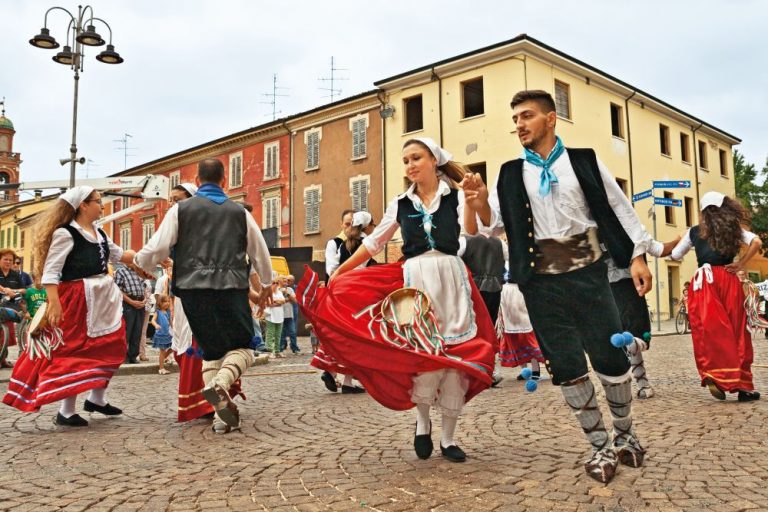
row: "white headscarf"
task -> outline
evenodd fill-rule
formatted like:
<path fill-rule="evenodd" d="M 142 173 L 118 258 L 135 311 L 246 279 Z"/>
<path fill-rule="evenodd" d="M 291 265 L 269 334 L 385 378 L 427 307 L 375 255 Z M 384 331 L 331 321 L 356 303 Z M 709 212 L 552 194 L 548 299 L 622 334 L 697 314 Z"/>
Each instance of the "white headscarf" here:
<path fill-rule="evenodd" d="M 197 193 L 198 187 L 192 183 L 181 183 L 180 186 L 184 188 L 188 193 L 190 196 L 194 196 Z"/>
<path fill-rule="evenodd" d="M 76 210 L 77 210 L 79 206 L 94 190 L 94 188 L 89 186 L 75 186 L 59 196 L 59 198 L 67 202 Z"/>
<path fill-rule="evenodd" d="M 358 211 L 353 214 L 352 226 L 359 226 L 362 228 L 366 228 L 372 221 L 372 217 L 370 213 L 363 211 Z"/>
<path fill-rule="evenodd" d="M 437 144 L 433 139 L 426 137 L 420 137 L 412 139 L 418 141 L 422 143 L 427 146 L 437 161 L 437 166 L 441 166 L 446 164 L 449 161 L 453 159 L 453 155 L 444 149 L 437 145 Z"/>

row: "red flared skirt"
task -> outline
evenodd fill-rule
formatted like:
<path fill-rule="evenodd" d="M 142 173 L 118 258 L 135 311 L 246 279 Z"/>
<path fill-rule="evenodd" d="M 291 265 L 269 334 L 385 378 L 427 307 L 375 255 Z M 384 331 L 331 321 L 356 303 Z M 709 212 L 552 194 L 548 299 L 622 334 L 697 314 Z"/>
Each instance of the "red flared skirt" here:
<path fill-rule="evenodd" d="M 183 422 L 190 421 L 201 417 L 214 411 L 213 407 L 203 398 L 202 393 L 204 386 L 202 375 L 202 360 L 197 354 L 198 347 L 196 342 L 193 338 L 192 343 L 193 354 L 175 354 L 175 358 L 180 369 L 178 389 L 178 401 L 177 422 Z"/>
<path fill-rule="evenodd" d="M 93 338 L 88 336 L 86 321 L 87 311 L 83 280 L 60 282 L 58 289 L 63 311 L 60 327 L 63 334 L 64 345 L 57 348 L 51 355 L 51 360 L 41 357 L 31 360 L 24 351 L 14 367 L 7 392 L 3 398 L 4 403 L 25 412 L 36 412 L 42 406 L 91 389 L 107 387 L 113 375 L 124 361 L 127 350 L 124 321 L 116 332 Z"/>
<path fill-rule="evenodd" d="M 745 298 L 741 282 L 736 275 L 729 273 L 723 266 L 713 266 L 712 271 L 712 282 L 709 283 L 705 272 L 701 277 L 702 285 L 699 290 L 694 291 L 692 282 L 689 289 L 688 310 L 696 365 L 703 384 L 706 379 L 711 379 L 724 391 L 735 392 L 739 390 L 750 391 L 754 389 L 751 368 L 753 360 L 753 352 L 751 336 L 748 330 L 744 302 Z M 696 273 L 705 271 L 701 268 Z"/>
<path fill-rule="evenodd" d="M 543 363 L 545 359 L 540 349 L 534 331 L 529 332 L 513 333 L 504 333 L 500 343 L 499 358 L 502 366 L 513 367 L 521 366 L 533 360 L 536 360 Z"/>
<path fill-rule="evenodd" d="M 338 363 L 338 362 L 334 357 L 324 350 L 323 344 L 321 343 L 318 348 L 311 361 L 310 360 L 310 365 L 316 368 L 336 374 L 339 373 L 344 375 L 351 374 L 351 370 Z"/>
<path fill-rule="evenodd" d="M 325 352 L 363 384 L 368 394 L 385 407 L 396 410 L 405 410 L 414 406 L 411 400 L 413 377 L 420 373 L 449 368 L 454 368 L 463 371 L 470 381 L 465 398 L 466 402 L 491 385 L 496 347 L 494 328 L 479 292 L 470 278 L 477 331 L 476 337 L 462 343 L 445 346 L 446 355 L 438 355 L 395 346 L 386 341 L 378 328 L 371 329 L 369 315 L 358 315 L 362 310 L 381 301 L 391 292 L 404 286 L 402 263 L 392 263 L 351 271 L 333 280 L 327 289 L 318 287 L 318 276 L 308 268 L 298 286 L 297 295 L 300 307 L 312 324 Z"/>

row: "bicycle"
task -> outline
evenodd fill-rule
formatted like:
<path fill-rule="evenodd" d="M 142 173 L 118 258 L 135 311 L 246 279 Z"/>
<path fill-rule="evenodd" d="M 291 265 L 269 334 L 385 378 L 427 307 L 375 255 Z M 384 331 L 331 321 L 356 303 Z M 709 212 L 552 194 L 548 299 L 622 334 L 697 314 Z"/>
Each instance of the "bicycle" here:
<path fill-rule="evenodd" d="M 681 334 L 686 334 L 690 329 L 689 317 L 688 316 L 686 304 L 685 302 L 681 302 L 675 320 L 676 333 Z"/>

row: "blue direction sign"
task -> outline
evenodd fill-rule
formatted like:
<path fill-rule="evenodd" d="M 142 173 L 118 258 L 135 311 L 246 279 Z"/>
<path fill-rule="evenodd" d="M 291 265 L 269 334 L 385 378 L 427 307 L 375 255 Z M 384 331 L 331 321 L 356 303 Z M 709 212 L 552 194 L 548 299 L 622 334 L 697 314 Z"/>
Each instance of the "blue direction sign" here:
<path fill-rule="evenodd" d="M 691 188 L 691 181 L 687 180 L 680 180 L 678 181 L 653 181 L 653 188 Z"/>
<path fill-rule="evenodd" d="M 651 197 L 653 195 L 653 191 L 654 190 L 650 189 L 636 194 L 632 196 L 632 202 L 636 202 L 641 200 L 647 198 Z"/>
<path fill-rule="evenodd" d="M 674 207 L 682 207 L 682 200 L 678 199 L 664 198 L 654 197 L 654 204 L 658 205 Z"/>

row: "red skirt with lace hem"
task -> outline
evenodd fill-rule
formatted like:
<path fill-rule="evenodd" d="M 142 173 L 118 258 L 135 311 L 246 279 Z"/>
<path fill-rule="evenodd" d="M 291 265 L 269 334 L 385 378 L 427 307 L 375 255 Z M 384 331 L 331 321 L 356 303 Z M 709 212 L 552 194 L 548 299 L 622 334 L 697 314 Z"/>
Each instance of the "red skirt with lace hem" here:
<path fill-rule="evenodd" d="M 721 390 L 735 392 L 739 390 L 750 391 L 754 389 L 751 368 L 753 357 L 753 349 L 744 307 L 744 292 L 739 278 L 726 270 L 724 266 L 711 266 L 712 282 L 709 282 L 703 267 L 696 272 L 701 272 L 701 289 L 694 290 L 695 278 L 691 280 L 689 291 L 688 308 L 696 366 L 704 387 L 706 379 L 712 379 Z"/>
<path fill-rule="evenodd" d="M 113 375 L 124 361 L 127 349 L 124 320 L 116 331 L 94 338 L 87 336 L 87 310 L 84 284 L 82 280 L 61 282 L 58 291 L 63 310 L 60 327 L 62 331 L 64 344 L 52 352 L 50 360 L 44 357 L 30 359 L 28 352 L 24 351 L 14 366 L 7 393 L 3 398 L 4 403 L 25 412 L 36 412 L 43 405 L 61 400 L 91 389 L 107 387 Z"/>
<path fill-rule="evenodd" d="M 375 400 L 384 406 L 396 410 L 412 409 L 411 393 L 414 376 L 420 373 L 449 368 L 461 370 L 468 376 L 469 386 L 465 398 L 466 402 L 491 385 L 495 353 L 497 348 L 494 328 L 481 296 L 473 282 L 469 278 L 477 328 L 477 337 L 455 345 L 445 345 L 445 354 L 434 354 L 395 346 L 384 339 L 378 326 L 371 328 L 371 317 L 366 314 L 358 315 L 361 311 L 381 301 L 392 292 L 404 286 L 402 262 L 354 270 L 334 279 L 326 289 L 318 287 L 318 276 L 307 267 L 296 292 L 300 308 L 312 324 L 325 352 L 355 376 Z"/>
<path fill-rule="evenodd" d="M 507 367 L 515 367 L 520 366 L 535 360 L 543 363 L 545 359 L 540 349 L 535 335 L 533 331 L 528 332 L 512 333 L 503 333 L 500 343 L 499 355 L 500 365 Z"/>

